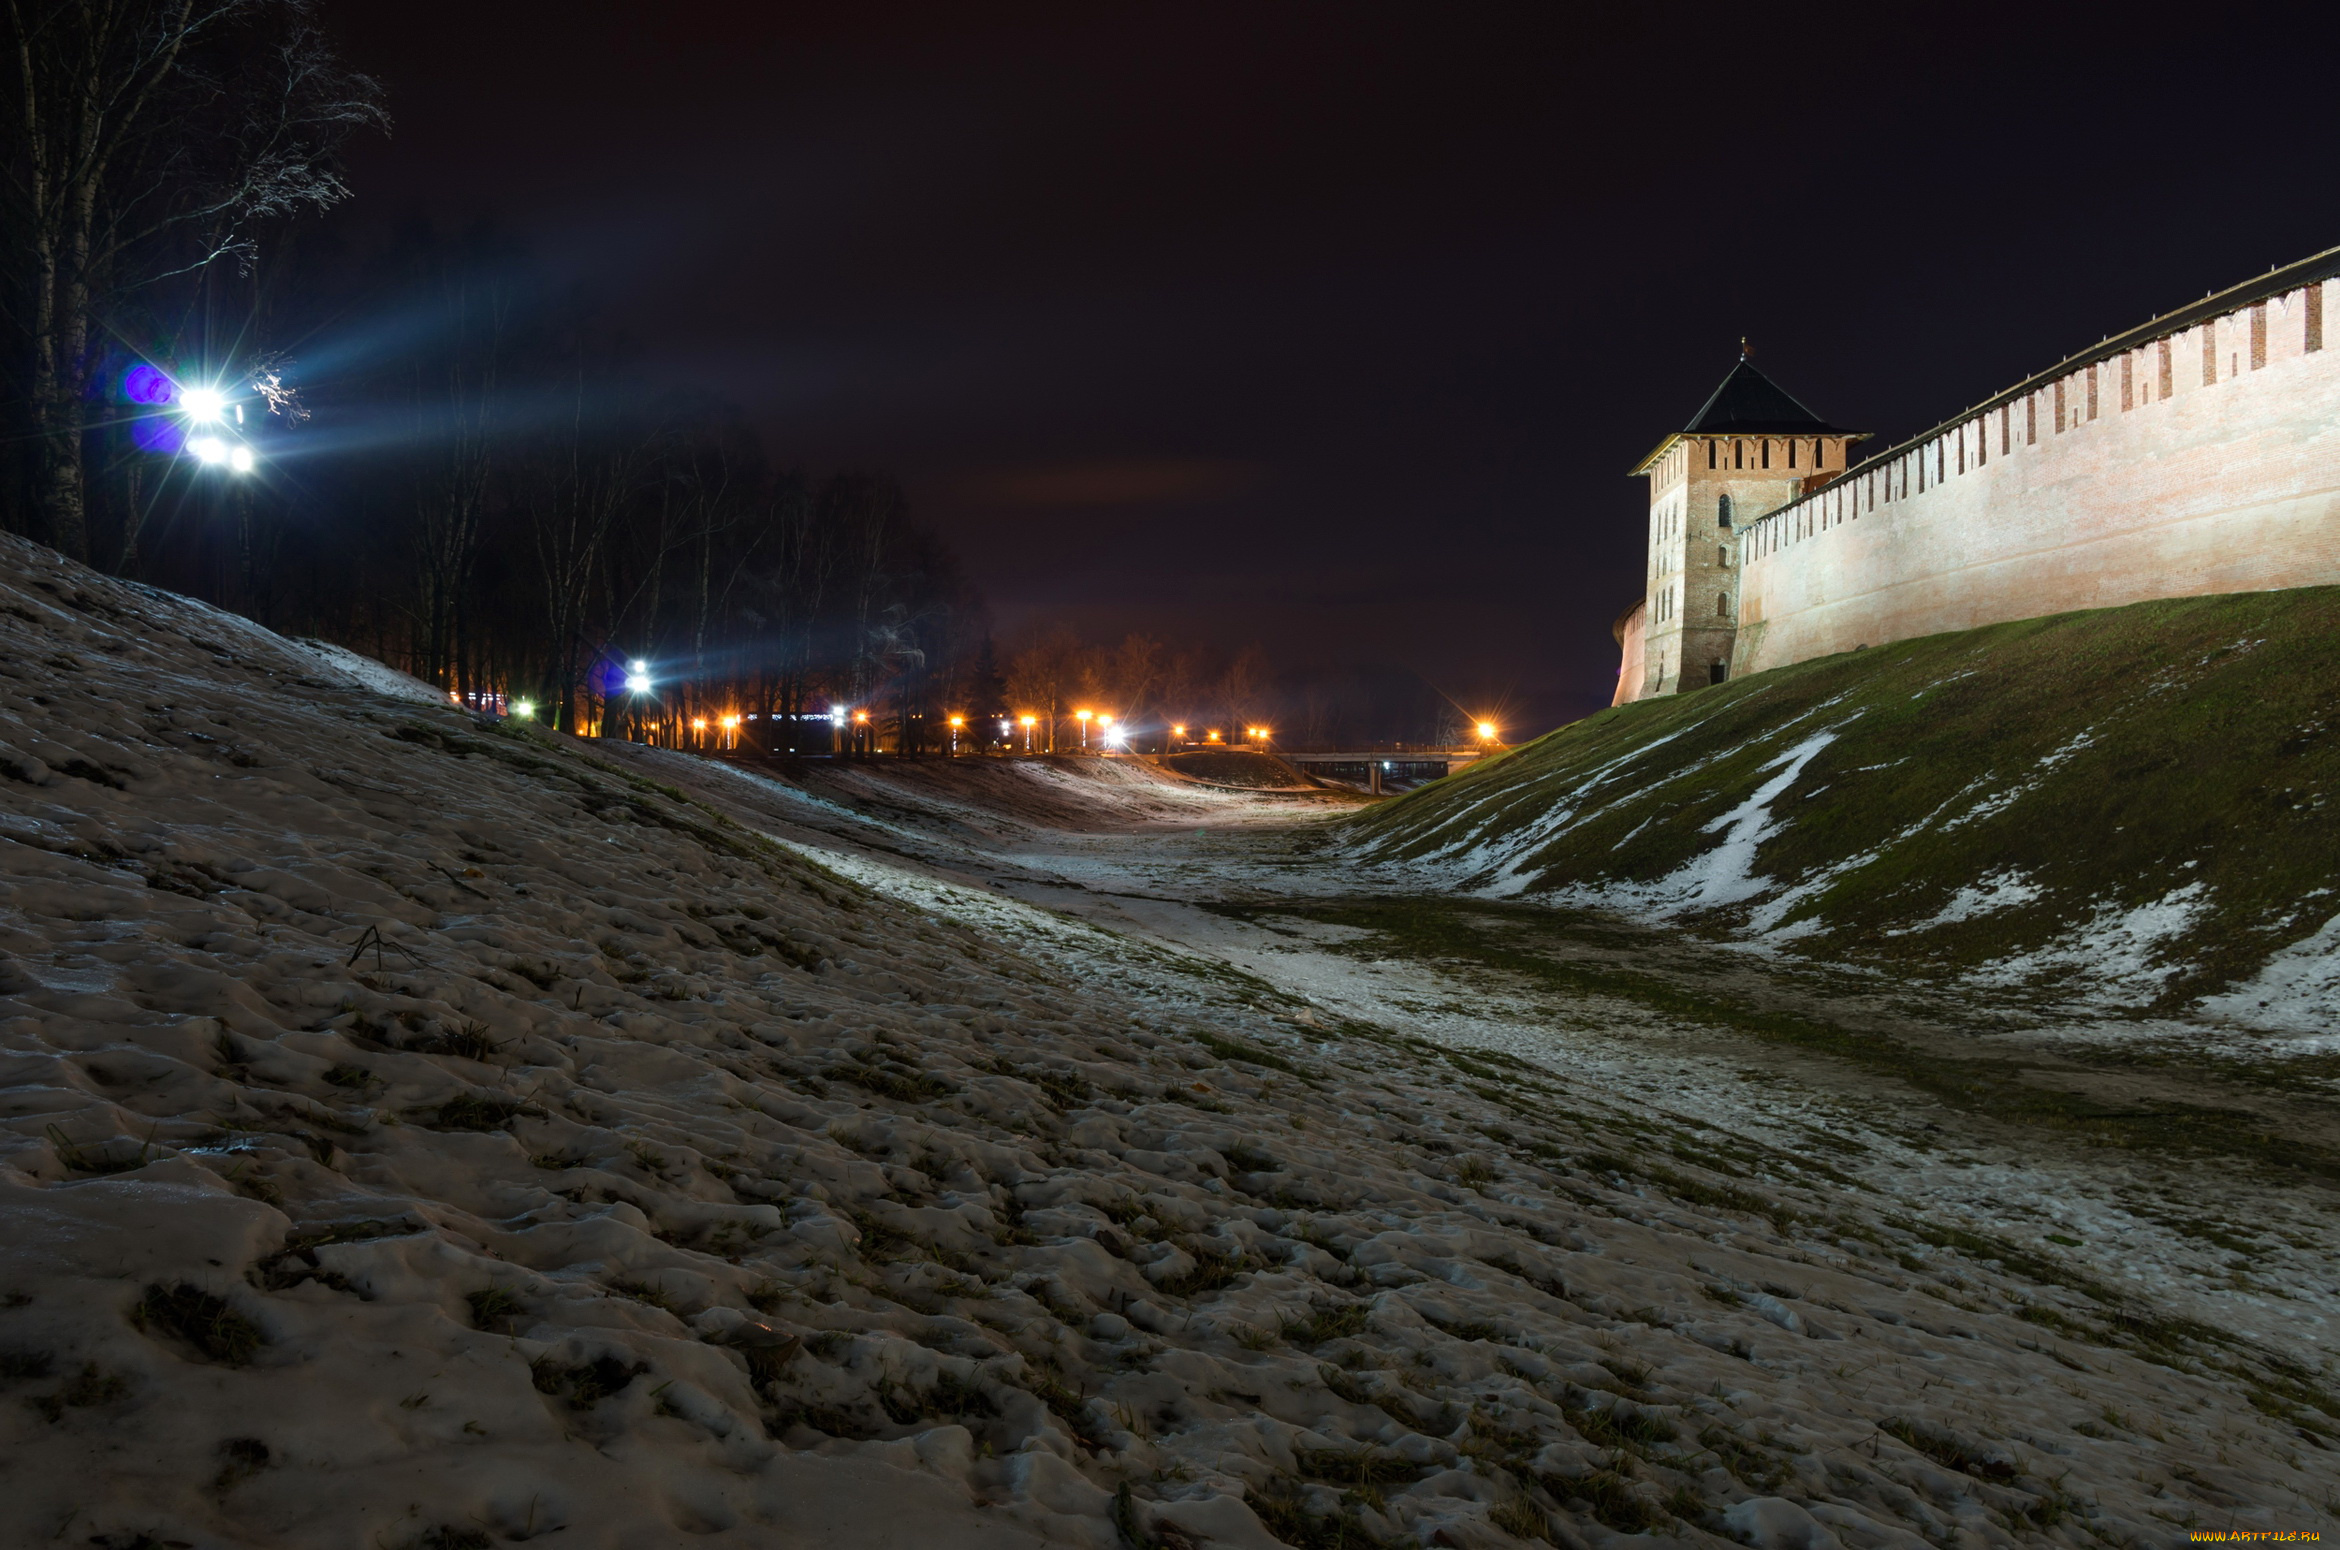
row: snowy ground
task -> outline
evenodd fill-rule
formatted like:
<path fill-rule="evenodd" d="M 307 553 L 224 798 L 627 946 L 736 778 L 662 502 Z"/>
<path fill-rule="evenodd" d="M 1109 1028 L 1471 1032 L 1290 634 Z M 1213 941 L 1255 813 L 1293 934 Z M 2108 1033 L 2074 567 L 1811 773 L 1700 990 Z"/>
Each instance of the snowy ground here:
<path fill-rule="evenodd" d="M 1351 1018 L 1456 1049 L 1491 1049 L 1525 1059 L 1613 1099 L 1693 1122 L 1736 1130 L 1790 1151 L 1821 1145 L 1868 1185 L 1906 1206 L 2074 1263 L 2093 1279 L 2217 1327 L 2238 1330 L 2313 1368 L 2340 1356 L 2340 1276 L 2329 1247 L 2340 1235 L 2340 1193 L 2324 1185 L 2209 1162 L 2042 1141 L 2040 1134 L 1982 1122 L 1823 1060 L 1799 1059 L 1611 999 L 1557 996 L 1457 965 L 1374 951 L 1375 933 L 1276 913 L 1274 906 L 1407 892 L 1404 867 L 1357 869 L 1314 848 L 1278 844 L 1349 808 L 1204 793 L 1219 800 L 1224 821 L 1188 828 L 1180 815 L 1067 807 L 1043 814 L 1063 826 L 990 833 L 984 844 L 912 818 L 892 831 L 910 853 L 860 859 L 852 876 L 945 913 L 1006 928 L 1001 901 L 963 888 L 936 891 L 924 876 L 958 874 L 1083 920 L 1232 966 L 1336 1021 Z M 1997 1043 L 2193 1045 L 2212 1040 L 2223 1054 L 2290 1058 L 2300 1047 L 2227 1028 L 2107 1019 L 2048 1021 L 2026 1016 Z M 916 781 L 895 785 L 907 811 L 948 814 Z M 823 856 L 857 853 L 850 824 L 835 827 Z M 1241 919 L 1206 907 L 1232 898 L 1249 906 Z"/>
<path fill-rule="evenodd" d="M 2190 1527 L 2333 1528 L 2327 1298 L 2267 1236 L 2279 1205 L 2322 1250 L 2322 1199 L 2301 1188 L 2239 1228 L 2268 1250 L 2265 1292 L 2193 1288 L 2156 1212 L 2170 1179 L 1926 1130 L 1783 1060 L 1758 1082 L 1713 1033 L 1409 961 L 1361 962 L 1354 932 L 1203 906 L 1337 895 L 1357 881 L 1308 839 L 1342 799 L 1220 793 L 1117 764 L 815 773 L 793 786 L 656 752 L 513 734 L 182 601 L 104 581 L 10 540 L 0 578 L 0 1544 L 113 1547 L 860 1546 L 1747 1545 L 1773 1550 L 2181 1543 Z"/>

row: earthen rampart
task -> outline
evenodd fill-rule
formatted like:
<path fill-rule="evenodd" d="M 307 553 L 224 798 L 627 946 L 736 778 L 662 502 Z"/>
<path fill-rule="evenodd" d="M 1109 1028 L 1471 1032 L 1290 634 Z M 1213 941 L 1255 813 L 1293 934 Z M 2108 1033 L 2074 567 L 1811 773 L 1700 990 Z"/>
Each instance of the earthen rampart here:
<path fill-rule="evenodd" d="M 1739 533 L 1741 583 L 1732 672 L 1748 672 L 1887 641 L 2078 609 L 2167 597 L 2340 583 L 2340 349 L 2325 349 L 2325 277 L 2340 272 L 2336 251 L 2142 327 L 1993 398 L 1960 418 L 1864 461 L 1824 488 L 1763 517 Z"/>

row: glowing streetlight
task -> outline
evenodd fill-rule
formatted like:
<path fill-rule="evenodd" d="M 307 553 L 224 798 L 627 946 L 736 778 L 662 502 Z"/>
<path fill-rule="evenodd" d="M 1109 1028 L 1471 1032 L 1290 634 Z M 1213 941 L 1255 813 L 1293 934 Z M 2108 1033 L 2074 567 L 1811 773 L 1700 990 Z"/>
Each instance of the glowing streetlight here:
<path fill-rule="evenodd" d="M 1477 722 L 1476 731 L 1481 742 L 1493 743 L 1498 740 L 1498 728 L 1496 724 L 1490 721 Z"/>
<path fill-rule="evenodd" d="M 701 717 L 691 719 L 690 725 L 693 731 L 703 733 L 709 724 L 706 719 Z"/>
<path fill-rule="evenodd" d="M 1075 718 L 1080 727 L 1080 747 L 1085 752 L 1088 747 L 1088 738 L 1089 724 L 1092 718 L 1092 713 L 1084 708 L 1075 711 Z"/>
<path fill-rule="evenodd" d="M 226 443 L 216 436 L 199 436 L 190 439 L 186 444 L 187 450 L 205 465 L 216 465 L 228 462 L 230 454 Z"/>
<path fill-rule="evenodd" d="M 1188 728 L 1183 724 L 1176 724 L 1171 729 L 1173 736 L 1182 740 L 1186 737 Z"/>
<path fill-rule="evenodd" d="M 1026 714 L 1019 719 L 1024 730 L 1025 750 L 1028 755 L 1033 752 L 1034 729 L 1037 723 L 1037 716 Z"/>
<path fill-rule="evenodd" d="M 965 717 L 958 715 L 953 715 L 948 718 L 948 725 L 950 729 L 950 755 L 955 756 L 958 750 L 958 742 L 959 734 L 965 724 Z"/>
<path fill-rule="evenodd" d="M 640 658 L 629 662 L 624 686 L 633 695 L 645 695 L 652 691 L 652 682 L 648 663 Z"/>
<path fill-rule="evenodd" d="M 1221 733 L 1218 730 L 1214 729 L 1207 732 L 1206 739 L 1208 742 L 1217 743 L 1222 741 Z"/>
<path fill-rule="evenodd" d="M 226 408 L 226 396 L 215 387 L 189 387 L 179 394 L 180 411 L 193 424 L 208 424 L 223 419 Z"/>
<path fill-rule="evenodd" d="M 533 718 L 536 710 L 534 701 L 527 698 L 521 698 L 512 703 L 512 715 L 518 719 L 527 720 Z"/>
<path fill-rule="evenodd" d="M 238 474 L 247 474 L 253 471 L 256 462 L 254 452 L 248 446 L 238 445 L 229 449 L 227 460 L 231 472 Z"/>

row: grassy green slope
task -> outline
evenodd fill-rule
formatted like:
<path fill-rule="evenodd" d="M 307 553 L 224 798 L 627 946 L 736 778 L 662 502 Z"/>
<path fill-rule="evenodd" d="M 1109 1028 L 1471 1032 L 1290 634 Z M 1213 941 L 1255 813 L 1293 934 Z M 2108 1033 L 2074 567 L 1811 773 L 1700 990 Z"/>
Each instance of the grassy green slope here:
<path fill-rule="evenodd" d="M 1970 973 L 2172 1012 L 2254 977 L 2282 949 L 2272 1011 L 2252 1017 L 2263 984 L 2213 1005 L 2244 1020 L 2299 1027 L 2317 975 L 2310 938 L 2340 913 L 2340 828 L 2326 798 L 2340 783 L 2340 589 L 2322 588 L 2168 601 L 2017 622 L 1810 661 L 1708 690 L 1606 710 L 1354 820 L 1353 844 L 1490 893 L 1615 906 L 1720 931 L 1772 933 L 1812 950 L 1923 971 Z"/>

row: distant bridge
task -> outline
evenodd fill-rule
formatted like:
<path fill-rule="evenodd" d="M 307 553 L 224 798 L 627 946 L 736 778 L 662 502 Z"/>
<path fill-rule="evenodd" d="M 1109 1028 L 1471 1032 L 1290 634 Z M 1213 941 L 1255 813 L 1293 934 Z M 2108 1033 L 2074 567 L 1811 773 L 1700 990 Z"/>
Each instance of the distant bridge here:
<path fill-rule="evenodd" d="M 1405 790 L 1445 776 L 1483 756 L 1478 749 L 1448 751 L 1387 751 L 1279 752 L 1281 758 L 1310 776 L 1355 787 L 1376 795 L 1388 790 Z"/>

